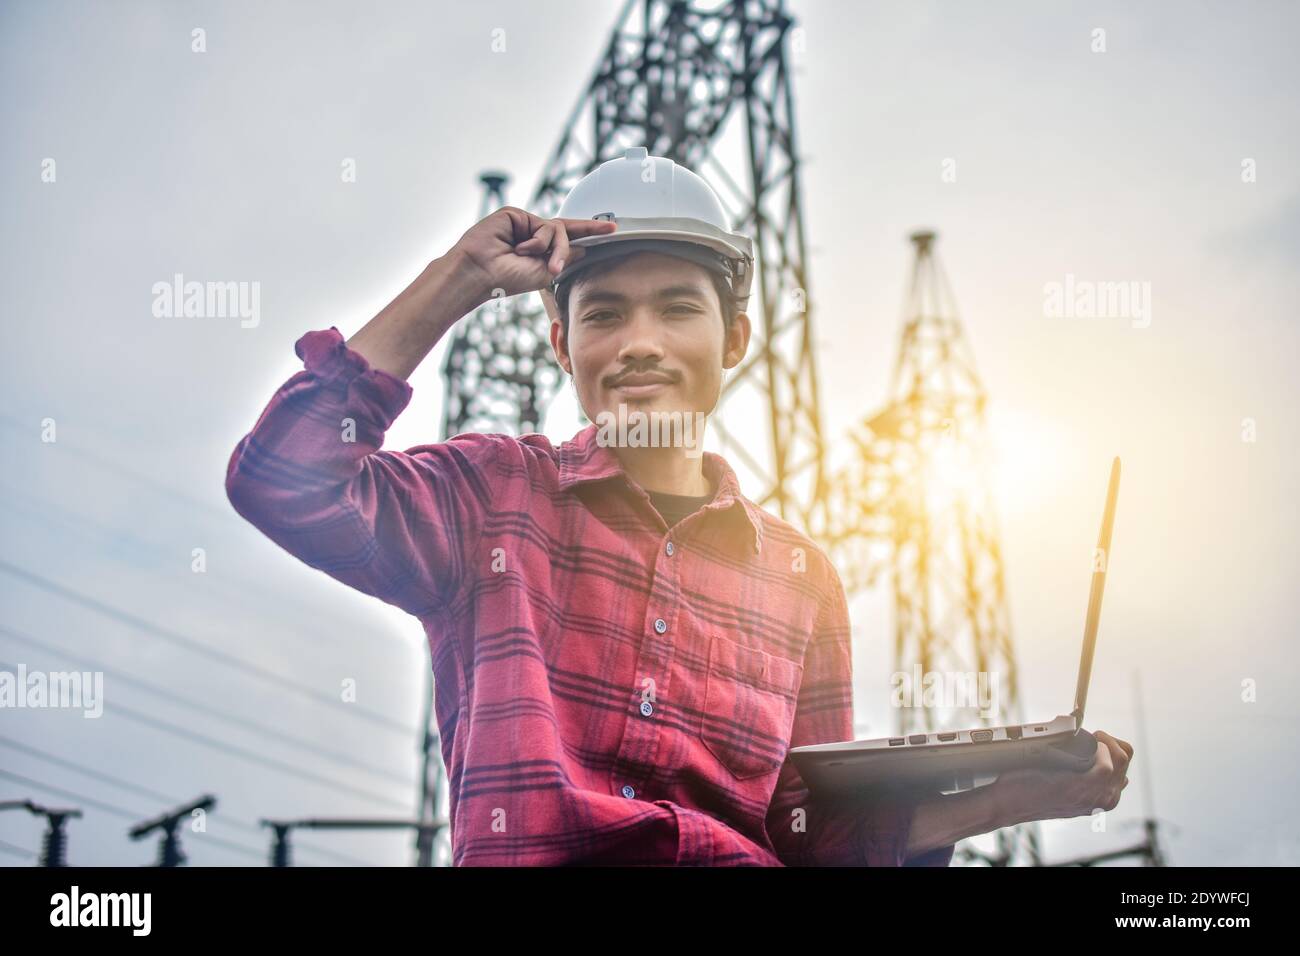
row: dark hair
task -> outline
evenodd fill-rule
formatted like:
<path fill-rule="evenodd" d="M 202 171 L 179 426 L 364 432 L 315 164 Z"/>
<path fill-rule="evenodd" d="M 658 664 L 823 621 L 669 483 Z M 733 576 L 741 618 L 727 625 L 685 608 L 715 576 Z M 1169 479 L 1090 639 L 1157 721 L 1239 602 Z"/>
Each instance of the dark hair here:
<path fill-rule="evenodd" d="M 575 285 L 579 282 L 604 274 L 626 257 L 619 257 L 594 263 L 560 286 L 555 298 L 564 337 L 568 339 L 568 305 L 570 296 Z M 715 271 L 706 268 L 718 297 L 724 325 L 724 336 L 729 333 L 734 323 L 735 317 L 741 310 L 727 278 Z"/>

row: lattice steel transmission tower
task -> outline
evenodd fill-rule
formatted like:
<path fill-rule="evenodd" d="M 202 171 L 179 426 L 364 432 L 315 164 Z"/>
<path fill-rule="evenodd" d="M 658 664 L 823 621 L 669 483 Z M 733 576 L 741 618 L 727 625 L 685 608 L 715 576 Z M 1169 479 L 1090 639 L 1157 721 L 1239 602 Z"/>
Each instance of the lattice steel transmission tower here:
<path fill-rule="evenodd" d="M 1003 563 L 989 479 L 987 400 L 947 279 L 934 254 L 935 233 L 921 230 L 910 237 L 915 254 L 902 337 L 886 406 L 860 423 L 849 436 L 853 459 L 830 478 L 830 519 L 824 539 L 849 592 L 873 585 L 887 566 L 891 570 L 895 617 L 894 670 L 907 680 L 913 697 L 896 710 L 896 734 L 1023 721 L 1006 595 Z M 964 845 L 959 856 L 1003 866 L 1014 861 L 1039 862 L 1037 826 L 998 831 L 996 852 L 987 855 Z M 982 715 L 978 706 L 951 706 L 942 698 L 922 707 L 925 676 L 936 673 L 948 688 L 962 675 L 971 675 L 959 704 L 976 699 L 982 674 L 999 707 L 993 716 Z"/>
<path fill-rule="evenodd" d="M 918 232 L 911 237 L 915 251 L 909 308 L 891 388 L 891 428 L 884 436 L 895 441 L 895 465 L 908 479 L 895 484 L 890 510 L 893 520 L 893 581 L 896 607 L 895 654 L 898 669 L 998 675 L 1002 722 L 1020 720 L 1019 690 L 1006 597 L 1002 555 L 990 485 L 989 438 L 986 411 L 987 400 L 945 276 L 933 254 L 934 233 Z M 977 708 L 900 708 L 900 730 L 980 719 Z"/>
<path fill-rule="evenodd" d="M 729 458 L 739 459 L 754 479 L 747 493 L 798 525 L 811 528 L 824 518 L 823 445 L 810 311 L 793 103 L 785 43 L 793 22 L 779 0 L 738 0 L 720 5 L 682 0 L 635 0 L 626 4 L 592 79 L 568 121 L 527 208 L 540 216 L 553 216 L 570 188 L 594 167 L 634 146 L 646 146 L 651 154 L 670 157 L 706 178 L 723 200 L 735 229 L 753 235 L 761 278 L 750 305 L 754 329 L 749 356 L 724 385 L 722 400 L 731 404 L 741 392 L 767 427 L 768 455 L 756 452 L 752 435 L 743 444 L 717 413 L 709 421 Z M 548 319 L 535 294 L 488 305 L 458 327 L 448 353 L 445 434 L 468 430 L 514 432 L 540 429 L 544 410 L 563 379 L 548 344 Z M 715 144 L 732 117 L 744 122 L 746 184 L 740 185 L 714 155 Z"/>

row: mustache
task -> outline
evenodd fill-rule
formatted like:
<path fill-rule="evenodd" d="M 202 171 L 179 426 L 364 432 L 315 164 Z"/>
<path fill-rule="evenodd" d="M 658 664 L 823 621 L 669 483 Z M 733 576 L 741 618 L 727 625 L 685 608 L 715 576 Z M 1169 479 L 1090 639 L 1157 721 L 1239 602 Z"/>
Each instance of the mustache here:
<path fill-rule="evenodd" d="M 605 386 L 610 387 L 616 387 L 626 381 L 626 379 L 634 375 L 647 374 L 653 374 L 665 377 L 671 384 L 680 381 L 681 373 L 655 365 L 647 365 L 645 366 L 629 366 L 617 374 L 605 380 Z"/>

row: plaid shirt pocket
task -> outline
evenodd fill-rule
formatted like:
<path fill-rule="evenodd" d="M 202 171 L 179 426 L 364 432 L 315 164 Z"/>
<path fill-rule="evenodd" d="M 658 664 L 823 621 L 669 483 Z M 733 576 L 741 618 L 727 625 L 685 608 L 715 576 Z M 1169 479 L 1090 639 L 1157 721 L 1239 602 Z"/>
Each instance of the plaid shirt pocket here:
<path fill-rule="evenodd" d="M 777 772 L 784 762 L 788 749 L 803 669 L 801 664 L 742 644 L 720 635 L 713 635 L 710 642 L 708 672 L 706 678 L 701 738 L 707 750 L 739 780 Z"/>

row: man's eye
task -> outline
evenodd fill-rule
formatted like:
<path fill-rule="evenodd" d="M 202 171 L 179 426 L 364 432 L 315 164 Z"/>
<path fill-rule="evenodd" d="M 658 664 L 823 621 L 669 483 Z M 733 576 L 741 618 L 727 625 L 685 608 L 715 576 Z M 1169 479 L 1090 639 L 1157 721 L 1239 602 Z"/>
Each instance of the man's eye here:
<path fill-rule="evenodd" d="M 685 311 L 694 312 L 698 311 L 697 307 L 688 303 L 675 303 L 669 307 L 668 311 Z"/>
<path fill-rule="evenodd" d="M 607 310 L 594 313 L 591 313 L 584 317 L 584 321 L 597 321 L 607 317 L 611 317 L 616 314 Z"/>

